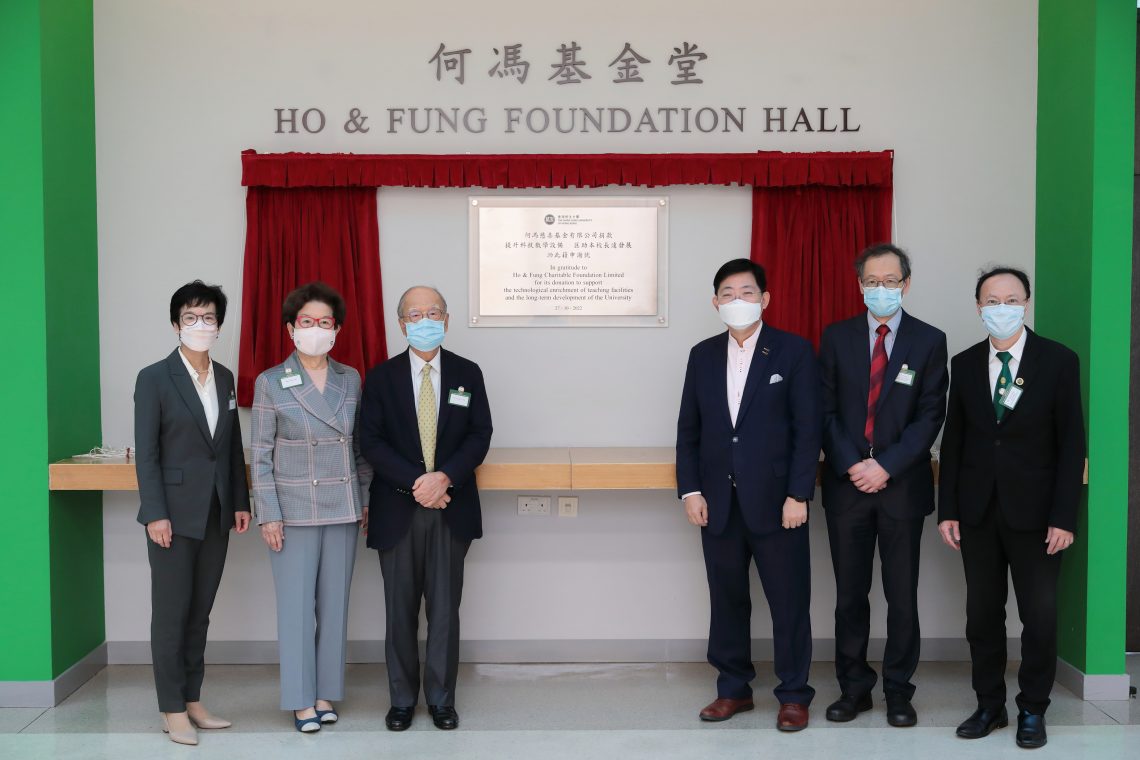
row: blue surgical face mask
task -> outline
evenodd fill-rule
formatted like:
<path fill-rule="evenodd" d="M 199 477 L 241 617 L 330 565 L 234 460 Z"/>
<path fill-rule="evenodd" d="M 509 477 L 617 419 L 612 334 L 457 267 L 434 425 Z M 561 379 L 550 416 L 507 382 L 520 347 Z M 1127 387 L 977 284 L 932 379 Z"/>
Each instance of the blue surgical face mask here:
<path fill-rule="evenodd" d="M 981 318 L 986 329 L 991 336 L 999 340 L 1005 340 L 1016 334 L 1021 328 L 1024 322 L 1025 306 L 1021 305 L 996 304 L 996 305 L 981 307 Z"/>
<path fill-rule="evenodd" d="M 884 318 L 893 315 L 901 307 L 903 296 L 903 289 L 901 285 L 892 289 L 881 286 L 864 289 L 863 294 L 864 302 L 870 312 L 876 317 Z"/>
<path fill-rule="evenodd" d="M 442 320 L 438 321 L 423 317 L 418 322 L 406 323 L 407 340 L 412 347 L 421 351 L 431 351 L 439 347 L 443 342 L 446 330 Z"/>

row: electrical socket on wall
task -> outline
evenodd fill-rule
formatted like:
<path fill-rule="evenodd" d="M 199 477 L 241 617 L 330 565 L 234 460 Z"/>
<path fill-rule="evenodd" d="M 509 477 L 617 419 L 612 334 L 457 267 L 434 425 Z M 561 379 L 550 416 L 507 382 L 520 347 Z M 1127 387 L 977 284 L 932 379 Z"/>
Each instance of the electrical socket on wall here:
<path fill-rule="evenodd" d="M 550 515 L 551 509 L 551 497 L 547 496 L 523 496 L 519 495 L 518 502 L 518 515 Z"/>

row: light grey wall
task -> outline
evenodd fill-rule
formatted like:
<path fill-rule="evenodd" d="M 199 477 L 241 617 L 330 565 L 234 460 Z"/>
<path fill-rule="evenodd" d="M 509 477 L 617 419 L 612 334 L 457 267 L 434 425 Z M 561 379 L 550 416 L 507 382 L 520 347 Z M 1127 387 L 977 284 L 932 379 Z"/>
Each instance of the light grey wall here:
<path fill-rule="evenodd" d="M 1031 0 L 942 3 L 746 0 L 692 4 L 582 0 L 570 8 L 527 2 L 405 4 L 250 0 L 163 3 L 105 0 L 94 6 L 104 444 L 131 445 L 131 392 L 136 371 L 175 347 L 165 312 L 172 289 L 195 276 L 223 284 L 233 300 L 215 358 L 235 368 L 244 237 L 244 190 L 240 186 L 239 151 L 394 152 L 582 152 L 896 150 L 896 240 L 913 252 L 916 273 L 906 308 L 947 331 L 952 353 L 982 337 L 971 301 L 973 277 L 984 263 L 999 260 L 1033 269 L 1036 3 Z M 685 357 L 690 345 L 720 328 L 709 302 L 712 272 L 727 258 L 748 254 L 750 195 L 740 188 L 672 187 L 670 210 L 670 327 L 663 329 L 466 329 L 466 196 L 463 190 L 385 189 L 378 192 L 384 294 L 392 351 L 404 348 L 391 316 L 397 295 L 411 283 L 432 282 L 446 292 L 454 318 L 447 346 L 480 362 L 487 377 L 499 446 L 671 445 Z M 578 519 L 517 517 L 512 493 L 485 495 L 485 537 L 470 553 L 463 614 L 467 639 L 700 639 L 707 634 L 707 593 L 698 539 L 671 493 L 582 493 Z M 746 134 L 504 135 L 494 120 L 504 106 L 706 105 L 747 106 Z M 137 641 L 148 638 L 148 569 L 135 495 L 109 492 L 104 501 L 108 640 Z M 234 538 L 210 634 L 216 640 L 266 640 L 275 638 L 272 584 L 264 547 L 253 534 Z M 961 637 L 964 602 L 959 559 L 937 543 L 930 521 L 920 583 L 925 637 Z M 612 85 L 604 67 L 627 39 L 639 50 L 662 51 L 685 39 L 709 52 L 699 91 L 665 85 L 664 56 L 654 51 L 646 85 Z M 427 62 L 440 41 L 470 47 L 485 61 L 491 47 L 521 41 L 534 69 L 525 87 L 488 79 L 473 55 L 466 85 L 435 81 Z M 383 107 L 485 105 L 492 122 L 482 135 L 387 135 Z M 762 106 L 851 106 L 863 130 L 853 134 L 762 134 Z M 383 633 L 382 593 L 375 555 L 361 551 L 353 594 L 350 637 L 373 640 Z M 823 520 L 811 524 L 815 636 L 830 636 L 833 584 Z M 558 43 L 574 38 L 596 78 L 578 88 L 545 82 Z M 331 124 L 321 136 L 274 135 L 274 107 L 323 107 Z M 372 114 L 373 131 L 363 137 L 338 131 L 351 106 Z M 755 584 L 754 636 L 771 635 L 759 584 Z M 876 588 L 872 635 L 885 635 L 884 606 Z M 647 190 L 611 187 L 606 193 L 637 194 Z"/>

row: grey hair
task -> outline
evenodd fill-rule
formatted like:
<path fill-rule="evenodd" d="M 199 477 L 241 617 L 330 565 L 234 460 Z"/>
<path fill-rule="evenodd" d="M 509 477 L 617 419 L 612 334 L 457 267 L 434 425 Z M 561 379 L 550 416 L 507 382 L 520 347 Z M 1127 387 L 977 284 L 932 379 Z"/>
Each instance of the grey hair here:
<path fill-rule="evenodd" d="M 425 285 L 416 285 L 407 289 L 401 296 L 397 305 L 397 316 L 402 319 L 405 315 L 404 310 L 405 301 L 409 293 L 413 290 L 422 288 L 431 290 L 435 292 L 439 298 L 441 306 L 445 314 L 448 312 L 446 300 L 440 291 L 433 286 Z"/>

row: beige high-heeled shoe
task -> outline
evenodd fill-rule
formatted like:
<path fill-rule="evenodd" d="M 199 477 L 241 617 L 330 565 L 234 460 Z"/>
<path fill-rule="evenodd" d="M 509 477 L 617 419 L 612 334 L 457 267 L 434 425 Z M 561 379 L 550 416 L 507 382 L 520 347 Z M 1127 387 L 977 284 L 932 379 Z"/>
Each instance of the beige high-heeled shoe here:
<path fill-rule="evenodd" d="M 190 721 L 186 712 L 177 713 L 161 713 L 163 722 L 163 730 L 173 742 L 185 745 L 196 746 L 198 742 L 196 730 Z"/>
<path fill-rule="evenodd" d="M 232 722 L 213 715 L 199 703 L 187 703 L 187 714 L 191 722 L 199 729 L 224 729 L 232 726 Z"/>

